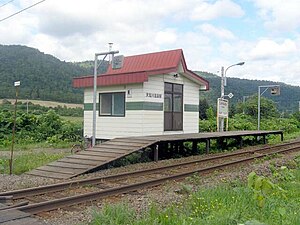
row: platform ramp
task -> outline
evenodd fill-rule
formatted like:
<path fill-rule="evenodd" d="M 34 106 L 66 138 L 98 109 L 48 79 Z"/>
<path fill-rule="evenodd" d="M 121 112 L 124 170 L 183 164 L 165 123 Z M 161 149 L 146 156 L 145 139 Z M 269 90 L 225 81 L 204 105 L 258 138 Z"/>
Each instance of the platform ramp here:
<path fill-rule="evenodd" d="M 109 141 L 104 142 L 86 150 L 77 153 L 73 155 L 68 156 L 59 160 L 37 168 L 26 173 L 26 174 L 43 177 L 58 179 L 66 179 L 70 178 L 89 172 L 116 160 L 124 157 L 132 153 L 140 150 L 150 146 L 157 142 L 155 138 L 144 139 L 142 138 L 116 138 Z"/>

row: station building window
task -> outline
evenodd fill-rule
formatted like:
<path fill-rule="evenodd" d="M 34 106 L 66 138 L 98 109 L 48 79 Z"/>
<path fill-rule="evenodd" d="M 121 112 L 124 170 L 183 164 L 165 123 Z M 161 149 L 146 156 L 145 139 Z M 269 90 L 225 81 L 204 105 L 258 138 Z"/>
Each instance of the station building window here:
<path fill-rule="evenodd" d="M 105 116 L 124 117 L 125 115 L 125 92 L 118 92 L 114 93 L 100 93 L 99 96 L 100 101 L 99 108 L 99 116 Z"/>

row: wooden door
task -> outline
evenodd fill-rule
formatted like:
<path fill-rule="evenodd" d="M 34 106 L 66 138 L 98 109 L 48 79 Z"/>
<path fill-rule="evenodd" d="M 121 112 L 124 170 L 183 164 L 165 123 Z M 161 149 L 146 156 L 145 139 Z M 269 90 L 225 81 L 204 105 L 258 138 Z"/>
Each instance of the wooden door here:
<path fill-rule="evenodd" d="M 167 131 L 178 131 L 183 130 L 183 85 L 179 84 L 167 83 L 165 83 L 164 88 L 164 130 Z"/>

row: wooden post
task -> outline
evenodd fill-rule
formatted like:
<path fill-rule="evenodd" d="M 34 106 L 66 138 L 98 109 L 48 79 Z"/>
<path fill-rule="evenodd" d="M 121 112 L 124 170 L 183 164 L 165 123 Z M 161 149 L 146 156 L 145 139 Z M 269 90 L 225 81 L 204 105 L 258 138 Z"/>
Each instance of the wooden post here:
<path fill-rule="evenodd" d="M 159 145 L 157 144 L 154 149 L 154 161 L 157 162 L 158 160 L 158 155 Z"/>
<path fill-rule="evenodd" d="M 266 144 L 267 143 L 266 140 L 266 135 L 263 135 L 263 143 Z"/>
<path fill-rule="evenodd" d="M 284 140 L 283 133 L 283 132 L 280 133 L 281 139 L 282 142 Z"/>
<path fill-rule="evenodd" d="M 243 138 L 241 137 L 237 137 L 237 141 L 239 145 L 239 148 L 242 148 L 243 146 Z"/>
<path fill-rule="evenodd" d="M 206 154 L 209 154 L 210 146 L 210 139 L 206 139 Z"/>
<path fill-rule="evenodd" d="M 182 153 L 184 149 L 184 145 L 183 141 L 180 141 L 179 144 L 179 152 Z"/>
<path fill-rule="evenodd" d="M 194 140 L 192 143 L 192 150 L 193 154 L 198 154 L 198 150 L 197 146 L 198 142 Z"/>

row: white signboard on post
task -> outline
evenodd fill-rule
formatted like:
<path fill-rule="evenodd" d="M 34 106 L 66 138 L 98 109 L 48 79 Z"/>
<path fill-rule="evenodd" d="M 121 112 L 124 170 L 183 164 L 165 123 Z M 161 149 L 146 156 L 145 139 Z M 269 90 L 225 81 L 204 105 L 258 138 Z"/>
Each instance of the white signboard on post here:
<path fill-rule="evenodd" d="M 218 107 L 217 109 L 218 117 L 224 118 L 228 118 L 228 100 L 224 99 L 218 98 L 218 102 L 217 107 Z"/>

